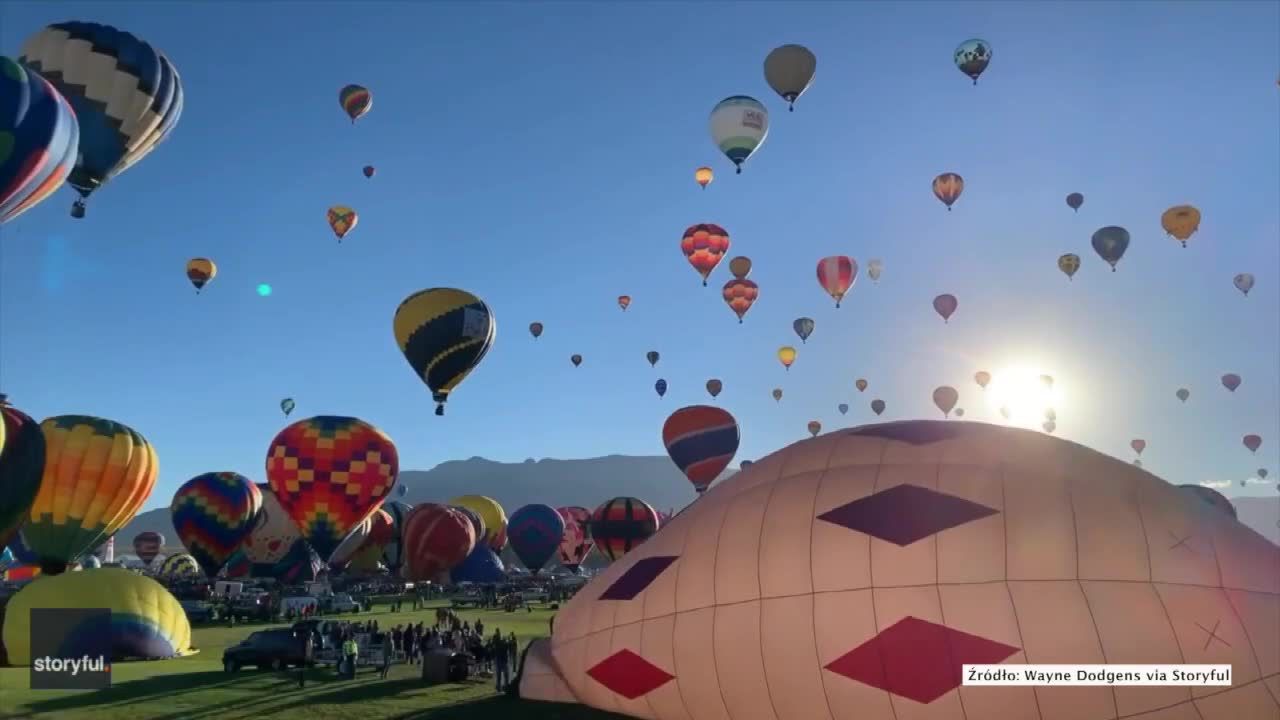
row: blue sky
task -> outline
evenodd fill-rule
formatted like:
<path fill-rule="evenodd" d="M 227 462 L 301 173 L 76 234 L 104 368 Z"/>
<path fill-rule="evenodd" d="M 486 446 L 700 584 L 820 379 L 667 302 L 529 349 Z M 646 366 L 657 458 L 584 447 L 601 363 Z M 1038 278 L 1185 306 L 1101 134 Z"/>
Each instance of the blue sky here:
<path fill-rule="evenodd" d="M 802 437 L 811 418 L 831 428 L 868 421 L 873 397 L 887 401 L 886 419 L 941 417 L 930 401 L 934 386 L 954 384 L 970 419 L 1000 419 L 970 379 L 976 370 L 1022 365 L 1053 374 L 1061 395 L 1057 434 L 1128 459 L 1130 438 L 1146 438 L 1145 467 L 1175 482 L 1234 481 L 1229 494 L 1275 493 L 1275 486 L 1238 486 L 1258 466 L 1280 475 L 1279 133 L 1280 11 L 1275 3 L 682 3 L 358 3 L 142 3 L 6 3 L 0 14 L 0 48 L 16 56 L 25 37 L 52 21 L 87 19 L 126 28 L 167 52 L 183 76 L 186 111 L 168 143 L 92 197 L 85 221 L 68 218 L 69 188 L 0 230 L 0 389 L 36 417 L 79 412 L 113 418 L 140 430 L 159 450 L 162 480 L 146 507 L 165 506 L 183 481 L 206 470 L 236 470 L 261 480 L 267 443 L 284 424 L 279 399 L 296 398 L 295 417 L 349 413 L 376 423 L 397 442 L 405 470 L 476 455 L 500 460 L 661 453 L 660 425 L 675 407 L 706 401 L 705 380 L 718 376 L 744 434 L 739 459 L 758 457 Z M 483 296 L 498 316 L 498 341 L 479 369 L 456 391 L 443 420 L 397 350 L 391 315 L 404 295 L 433 285 L 462 287 Z M 752 256 L 761 297 L 741 326 L 718 296 L 727 261 L 704 289 L 677 247 L 685 226 L 714 221 L 731 232 L 731 253 Z M 717 100 L 752 94 L 771 109 L 771 134 L 738 177 L 708 138 L 707 115 Z M 816 81 L 791 114 L 763 81 L 762 60 L 774 45 L 800 42 L 818 54 Z M 816 259 L 833 253 L 885 260 L 880 284 L 862 278 L 838 311 L 814 279 Z M 995 60 L 976 88 L 951 65 L 952 48 L 973 35 L 991 41 Z M 1160 230 L 1160 212 L 1181 202 L 1198 205 L 1205 220 L 1185 251 Z M 1089 249 L 1093 230 L 1125 225 L 1134 241 L 1114 275 Z M 818 326 L 788 374 L 773 356 L 802 314 Z M 374 110 L 353 128 L 335 99 L 347 82 L 373 90 Z M 948 170 L 964 175 L 968 187 L 951 214 L 930 195 L 931 178 Z M 355 206 L 361 224 L 339 246 L 323 219 L 331 204 Z M 213 257 L 220 275 L 197 297 L 182 273 L 188 257 Z M 929 305 L 943 291 L 959 296 L 959 313 L 945 326 Z M 1079 253 L 1085 264 L 1071 284 L 1054 267 L 1060 253 Z M 1230 285 L 1234 273 L 1258 275 L 1248 299 Z M 704 193 L 691 176 L 706 163 L 718 174 Z M 1256 458 L 1240 445 L 1250 431 L 1265 438 Z M 1218 385 L 1226 371 L 1245 378 L 1235 395 Z M 1087 197 L 1078 216 L 1062 200 L 1074 190 Z M 537 343 L 525 329 L 535 319 L 547 326 Z M 652 390 L 658 376 L 671 384 L 664 400 Z M 623 292 L 635 299 L 624 315 L 614 301 Z M 1173 397 L 1180 385 L 1193 391 L 1185 407 Z M 656 370 L 643 357 L 650 348 L 663 354 Z"/>

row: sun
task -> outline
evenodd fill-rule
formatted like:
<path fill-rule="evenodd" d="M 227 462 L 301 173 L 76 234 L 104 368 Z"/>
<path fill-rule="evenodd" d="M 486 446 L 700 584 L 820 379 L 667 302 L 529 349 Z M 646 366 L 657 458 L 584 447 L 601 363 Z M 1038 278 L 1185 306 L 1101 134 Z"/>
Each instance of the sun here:
<path fill-rule="evenodd" d="M 998 413 L 1005 422 L 1014 425 L 1039 428 L 1047 420 L 1055 420 L 1063 408 L 1063 390 L 1061 382 L 1049 372 L 1035 368 L 1014 366 L 994 372 L 985 394 L 988 406 Z"/>

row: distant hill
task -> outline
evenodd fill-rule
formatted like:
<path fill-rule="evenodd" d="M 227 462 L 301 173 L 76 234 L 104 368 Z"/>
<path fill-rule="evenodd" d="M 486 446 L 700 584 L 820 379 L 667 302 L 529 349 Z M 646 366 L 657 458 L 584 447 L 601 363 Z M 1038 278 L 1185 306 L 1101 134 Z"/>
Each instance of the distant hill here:
<path fill-rule="evenodd" d="M 545 503 L 555 506 L 579 505 L 592 509 L 610 498 L 622 495 L 640 497 L 659 511 L 678 510 L 693 500 L 694 495 L 688 482 L 667 457 L 613 455 L 599 458 L 563 460 L 552 459 L 528 460 L 522 463 L 503 463 L 477 457 L 466 460 L 445 462 L 428 471 L 404 471 L 400 479 L 408 489 L 405 499 L 408 503 L 442 502 L 464 494 L 488 495 L 499 501 L 509 513 L 526 504 Z M 1241 521 L 1271 541 L 1280 544 L 1280 497 L 1241 497 L 1234 501 Z M 128 544 L 140 531 L 151 530 L 161 533 L 171 545 L 176 542 L 167 507 L 142 513 L 118 535 L 127 544 L 117 547 L 117 552 L 130 552 Z"/>

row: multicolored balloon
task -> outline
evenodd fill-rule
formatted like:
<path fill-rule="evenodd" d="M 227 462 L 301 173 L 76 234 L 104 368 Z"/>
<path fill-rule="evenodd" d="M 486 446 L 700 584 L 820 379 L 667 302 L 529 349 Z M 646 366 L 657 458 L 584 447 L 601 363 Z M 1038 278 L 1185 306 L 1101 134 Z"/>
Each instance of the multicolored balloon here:
<path fill-rule="evenodd" d="M 263 503 L 262 495 L 257 486 L 247 478 L 235 472 L 210 472 L 195 477 L 183 484 L 174 495 L 170 508 L 172 522 L 178 538 L 196 560 L 208 578 L 214 578 L 252 530 Z"/>
<path fill-rule="evenodd" d="M 718 103 L 712 110 L 709 120 L 711 138 L 716 145 L 734 164 L 739 175 L 742 171 L 742 164 L 762 145 L 768 134 L 769 117 L 766 107 L 754 98 L 739 95 L 726 98 Z"/>
<path fill-rule="evenodd" d="M 974 38 L 965 41 L 958 46 L 953 54 L 953 59 L 956 66 L 962 73 L 971 78 L 975 87 L 978 82 L 978 78 L 988 67 L 993 54 L 989 43 L 982 39 Z"/>
<path fill-rule="evenodd" d="M 701 276 L 703 286 L 707 286 L 708 277 L 726 254 L 730 246 L 730 236 L 723 227 L 708 222 L 691 226 L 685 230 L 681 240 L 681 249 L 688 262 Z"/>
<path fill-rule="evenodd" d="M 858 264 L 853 258 L 846 256 L 828 256 L 818 261 L 816 274 L 818 282 L 822 289 L 835 300 L 835 304 L 838 309 L 843 298 L 856 282 L 858 271 Z"/>
<path fill-rule="evenodd" d="M 678 409 L 668 417 L 663 426 L 662 439 L 669 456 L 694 487 L 697 493 L 702 494 L 728 466 L 739 448 L 740 430 L 736 419 L 727 411 L 717 407 L 702 405 L 694 405 Z M 775 391 L 775 399 L 782 397 L 780 391 Z"/>
<path fill-rule="evenodd" d="M 808 88 L 812 82 L 816 72 L 816 56 L 806 47 L 796 44 L 788 44 L 773 49 L 767 56 L 764 63 L 764 72 L 766 81 L 773 90 L 789 104 L 789 111 L 794 111 L 794 103 Z"/>
<path fill-rule="evenodd" d="M 950 172 L 939 174 L 933 181 L 932 189 L 935 196 L 940 201 L 951 211 L 953 205 L 961 195 L 964 189 L 964 180 L 960 175 Z"/>
<path fill-rule="evenodd" d="M 860 392 L 864 392 L 868 388 L 869 384 L 867 380 L 863 378 L 858 378 L 855 382 L 855 388 Z"/>
<path fill-rule="evenodd" d="M 0 549 L 16 539 L 19 529 L 30 515 L 41 487 L 46 459 L 46 438 L 40 426 L 33 418 L 6 403 L 4 396 L 0 395 Z M 38 562 L 38 555 L 22 560 L 23 564 Z"/>
<path fill-rule="evenodd" d="M 802 317 L 793 321 L 793 329 L 796 334 L 802 341 L 802 343 L 807 343 L 807 338 L 811 335 L 815 328 L 815 322 L 812 318 Z"/>
<path fill-rule="evenodd" d="M 484 536 L 477 541 L 487 545 L 496 552 L 500 552 L 507 546 L 507 517 L 503 508 L 496 500 L 485 496 L 475 495 L 463 495 L 449 501 L 450 505 L 457 506 L 468 509 L 476 513 L 482 519 L 485 530 Z"/>
<path fill-rule="evenodd" d="M 366 178 L 373 178 L 376 173 L 376 168 L 370 165 L 366 165 L 363 169 L 363 173 Z"/>
<path fill-rule="evenodd" d="M 134 553 L 145 565 L 149 566 L 164 545 L 165 539 L 161 534 L 153 531 L 144 531 L 134 537 L 133 544 Z"/>
<path fill-rule="evenodd" d="M 959 397 L 958 391 L 953 387 L 949 386 L 940 386 L 934 390 L 932 396 L 935 406 L 944 413 L 944 417 L 949 417 L 951 412 L 955 407 L 958 401 Z"/>
<path fill-rule="evenodd" d="M 1169 208 L 1162 214 L 1161 223 L 1167 234 L 1181 242 L 1182 246 L 1186 248 L 1188 239 L 1198 230 L 1201 220 L 1201 212 L 1192 205 L 1180 205 Z"/>
<path fill-rule="evenodd" d="M 949 323 L 949 319 L 958 308 L 958 300 L 954 295 L 948 294 L 941 294 L 934 298 L 932 305 L 936 312 L 944 319 L 944 323 Z"/>
<path fill-rule="evenodd" d="M 512 549 L 527 569 L 536 574 L 550 561 L 560 547 L 565 534 L 565 521 L 554 507 L 543 504 L 530 504 L 520 508 L 513 513 L 508 524 L 508 533 Z"/>
<path fill-rule="evenodd" d="M 1080 193 L 1074 192 L 1066 195 L 1066 204 L 1074 211 L 1078 212 L 1078 210 L 1082 205 L 1084 201 L 1084 196 Z"/>
<path fill-rule="evenodd" d="M 345 236 L 358 225 L 359 217 L 355 210 L 347 206 L 336 205 L 327 210 L 327 221 L 332 230 L 340 243 Z"/>
<path fill-rule="evenodd" d="M 114 534 L 132 520 L 151 493 L 158 475 L 158 462 L 154 448 L 135 430 L 114 421 L 88 416 L 67 415 L 47 418 L 41 424 L 46 446 L 43 474 L 38 493 L 22 531 L 26 544 L 37 553 L 44 575 L 62 573 L 73 560 Z"/>
<path fill-rule="evenodd" d="M 349 116 L 353 124 L 361 117 L 368 113 L 372 107 L 372 94 L 366 87 L 354 84 L 348 84 L 341 89 L 338 97 L 340 105 L 345 113 Z"/>
<path fill-rule="evenodd" d="M 1078 270 L 1081 263 L 1080 257 L 1076 254 L 1068 253 L 1060 256 L 1057 262 L 1058 268 L 1062 272 L 1071 280 Z"/>
<path fill-rule="evenodd" d="M 794 347 L 788 346 L 782 346 L 777 352 L 777 357 L 787 371 L 789 371 L 789 369 L 796 359 L 797 353 Z"/>
<path fill-rule="evenodd" d="M 256 577 L 274 577 L 273 570 L 284 561 L 296 543 L 304 542 L 301 530 L 281 504 L 268 483 L 258 483 L 257 488 L 261 498 L 261 506 L 250 529 L 243 539 L 240 548 L 251 565 L 250 575 Z"/>
<path fill-rule="evenodd" d="M 158 570 L 158 575 L 168 578 L 193 578 L 199 576 L 201 572 L 199 565 L 195 558 L 189 554 L 181 553 L 166 557 L 162 562 Z"/>
<path fill-rule="evenodd" d="M 558 548 L 559 560 L 566 570 L 576 573 L 595 545 L 589 536 L 590 511 L 576 506 L 557 508 L 563 520 L 565 527 L 562 539 Z"/>
<path fill-rule="evenodd" d="M 631 303 L 632 299 L 630 295 L 619 295 L 617 299 L 617 303 L 621 309 L 625 312 Z"/>
<path fill-rule="evenodd" d="M 85 200 L 100 186 L 120 175 L 154 151 L 174 131 L 183 111 L 184 93 L 180 77 L 168 57 L 132 34 L 106 25 L 70 21 L 47 26 L 26 41 L 18 62 L 41 74 L 69 103 L 78 122 L 80 135 L 73 166 L 66 181 L 82 197 L 73 204 L 71 215 L 79 219 L 85 215 Z"/>
<path fill-rule="evenodd" d="M 735 277 L 726 282 L 722 289 L 722 297 L 731 310 L 736 314 L 740 324 L 743 323 L 744 316 L 751 308 L 759 295 L 759 289 L 756 283 L 748 279 Z"/>
<path fill-rule="evenodd" d="M 1094 233 L 1091 240 L 1092 246 L 1096 253 L 1110 265 L 1114 273 L 1116 270 L 1116 266 L 1125 253 L 1130 243 L 1130 233 L 1122 227 L 1116 226 L 1108 226 L 1100 229 Z"/>
<path fill-rule="evenodd" d="M 47 80 L 7 57 L 0 55 L 0 137 L 8 138 L 0 147 L 0 224 L 10 221 L 56 192 L 63 185 L 76 162 L 79 143 L 79 123 L 68 101 Z"/>
<path fill-rule="evenodd" d="M 695 170 L 695 182 L 704 189 L 714 180 L 714 174 L 712 168 L 703 166 L 705 167 L 700 167 Z"/>
<path fill-rule="evenodd" d="M 656 533 L 660 524 L 657 512 L 641 500 L 631 497 L 616 497 L 597 507 L 591 517 L 590 532 L 601 554 L 612 561 L 616 561 Z"/>
<path fill-rule="evenodd" d="M 203 287 L 211 280 L 216 277 L 217 269 L 216 265 L 213 261 L 206 258 L 193 258 L 187 262 L 185 270 L 187 277 L 196 290 L 198 295 Z"/>
<path fill-rule="evenodd" d="M 424 503 L 414 507 L 405 519 L 402 532 L 404 561 L 401 574 L 406 580 L 421 581 L 437 580 L 441 573 L 447 572 L 463 562 L 476 546 L 476 540 L 471 522 L 458 509 L 432 503 Z"/>
<path fill-rule="evenodd" d="M 451 288 L 431 288 L 416 292 L 401 302 L 394 315 L 393 330 L 398 345 L 414 373 L 426 384 L 437 404 L 435 415 L 441 416 L 452 391 L 479 365 L 496 339 L 496 319 L 490 307 L 477 296 L 463 290 Z"/>
<path fill-rule="evenodd" d="M 295 422 L 282 430 L 271 442 L 266 456 L 266 474 L 271 490 L 314 550 L 326 562 L 350 531 L 374 513 L 386 498 L 399 473 L 398 454 L 395 444 L 381 430 L 358 418 L 337 416 L 317 416 Z"/>

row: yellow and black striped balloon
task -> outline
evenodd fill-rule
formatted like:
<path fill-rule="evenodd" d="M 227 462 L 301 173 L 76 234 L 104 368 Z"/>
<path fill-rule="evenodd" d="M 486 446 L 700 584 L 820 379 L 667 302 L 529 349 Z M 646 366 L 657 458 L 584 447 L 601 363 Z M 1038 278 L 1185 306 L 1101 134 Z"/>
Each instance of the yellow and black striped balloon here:
<path fill-rule="evenodd" d="M 481 299 L 466 291 L 449 288 L 431 288 L 412 294 L 401 303 L 394 316 L 393 328 L 399 346 L 410 365 L 432 392 L 433 399 L 437 402 L 436 415 L 442 415 L 450 392 L 478 365 L 490 348 L 496 335 L 496 322 L 491 310 Z"/>

